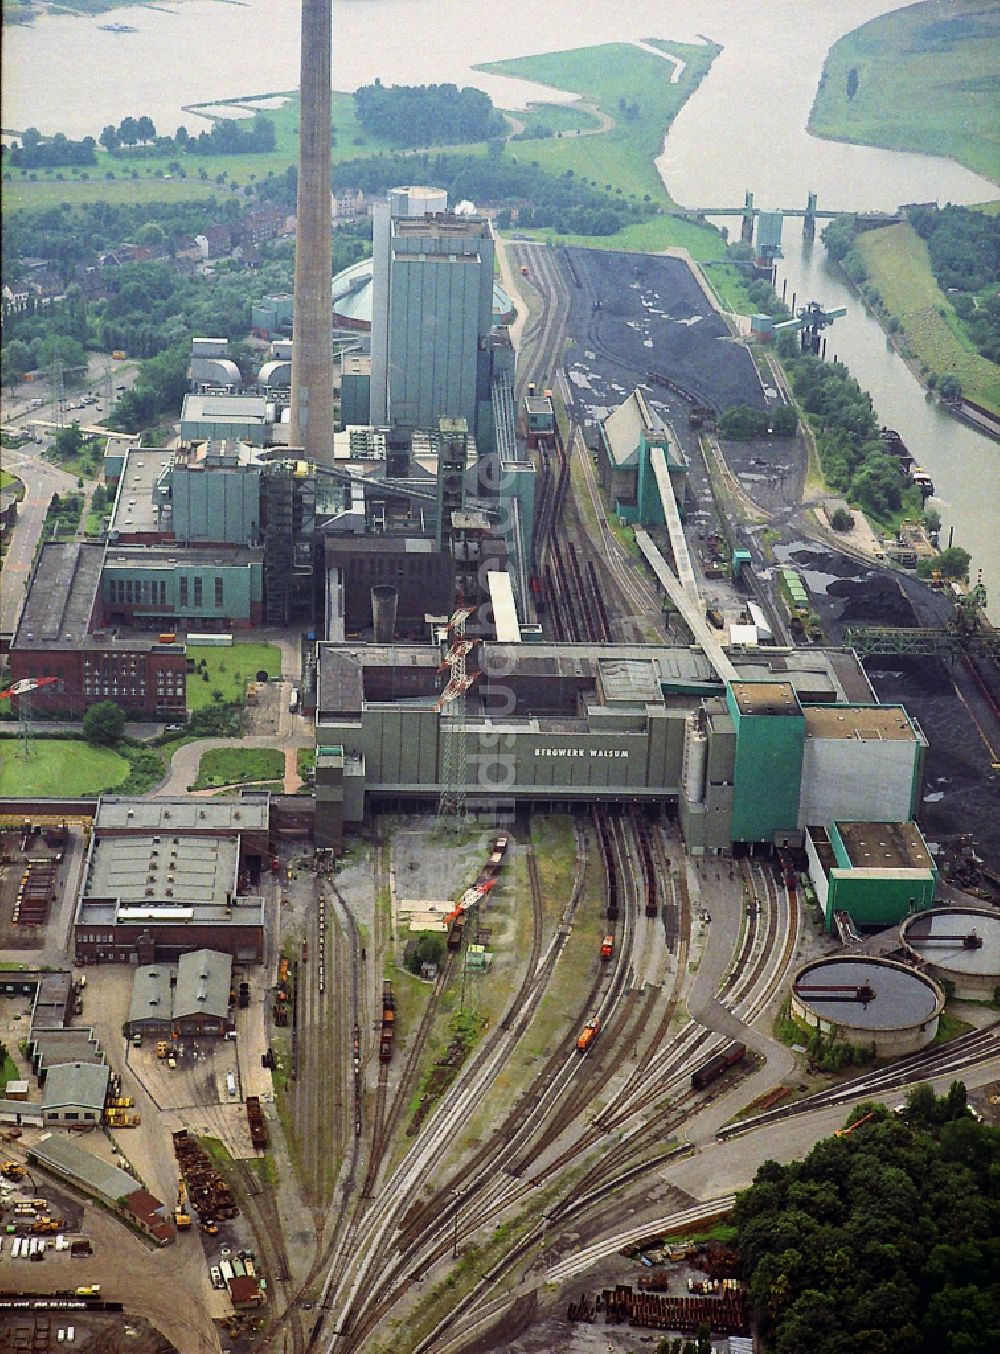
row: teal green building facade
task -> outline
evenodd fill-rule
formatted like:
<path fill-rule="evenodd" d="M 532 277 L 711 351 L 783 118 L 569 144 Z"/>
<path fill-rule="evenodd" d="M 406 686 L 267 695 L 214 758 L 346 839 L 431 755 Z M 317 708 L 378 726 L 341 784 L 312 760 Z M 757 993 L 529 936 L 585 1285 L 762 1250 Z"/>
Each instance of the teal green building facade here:
<path fill-rule="evenodd" d="M 796 833 L 805 737 L 805 719 L 791 682 L 731 682 L 726 689 L 727 707 L 735 729 L 736 739 L 731 828 L 732 843 L 773 843 L 784 833 Z"/>

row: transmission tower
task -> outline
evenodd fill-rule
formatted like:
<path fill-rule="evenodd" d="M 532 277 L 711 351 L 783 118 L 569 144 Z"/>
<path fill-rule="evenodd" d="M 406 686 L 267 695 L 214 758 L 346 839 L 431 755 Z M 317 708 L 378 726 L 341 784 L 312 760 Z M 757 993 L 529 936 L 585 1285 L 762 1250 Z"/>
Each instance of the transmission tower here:
<path fill-rule="evenodd" d="M 57 344 L 55 350 L 51 370 L 50 385 L 51 395 L 55 408 L 55 419 L 59 432 L 64 428 L 65 394 L 64 367 L 61 357 L 61 351 Z"/>
<path fill-rule="evenodd" d="M 441 820 L 461 818 L 465 813 L 466 769 L 465 695 L 478 674 L 468 675 L 465 661 L 475 642 L 465 638 L 465 624 L 474 611 L 475 607 L 459 607 L 449 621 L 448 631 L 452 638 L 451 648 L 440 668 L 450 670 L 449 681 L 435 705 L 439 712 L 446 711 L 442 723 L 442 775 L 438 813 Z"/>
<path fill-rule="evenodd" d="M 19 745 L 18 754 L 26 760 L 33 755 L 32 738 L 32 693 L 38 688 L 51 686 L 59 690 L 62 685 L 61 679 L 54 677 L 22 678 L 6 690 L 0 692 L 0 699 L 18 697 L 18 739 Z"/>

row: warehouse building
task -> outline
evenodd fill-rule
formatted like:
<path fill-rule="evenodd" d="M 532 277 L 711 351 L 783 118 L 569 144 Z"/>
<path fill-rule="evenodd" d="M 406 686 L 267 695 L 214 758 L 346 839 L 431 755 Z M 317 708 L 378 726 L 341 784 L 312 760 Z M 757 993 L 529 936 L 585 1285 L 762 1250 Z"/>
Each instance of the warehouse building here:
<path fill-rule="evenodd" d="M 139 547 L 109 546 L 104 564 L 101 583 L 103 610 L 107 624 L 168 632 L 248 629 L 263 623 L 264 588 L 264 550 L 234 547 L 225 550 L 189 549 L 168 545 Z"/>
<path fill-rule="evenodd" d="M 110 1078 L 110 1068 L 103 1063 L 76 1062 L 59 1064 L 50 1068 L 43 1088 L 42 1111 L 46 1126 L 64 1126 L 76 1123 L 101 1124 Z"/>
<path fill-rule="evenodd" d="M 490 809 L 522 802 L 551 807 L 619 800 L 660 805 L 678 815 L 692 853 L 802 844 L 805 825 L 852 821 L 859 806 L 872 821 L 908 819 L 918 802 L 925 741 L 900 706 L 878 706 L 855 657 L 845 652 L 781 650 L 733 655 L 730 665 L 738 680 L 725 680 L 699 650 L 652 645 L 507 644 L 480 643 L 468 660 L 476 680 L 466 695 L 462 729 L 465 798 L 470 807 Z M 363 819 L 370 806 L 433 804 L 441 793 L 447 716 L 439 706 L 447 675 L 444 646 L 323 644 L 318 647 L 316 727 L 318 747 L 337 749 L 328 802 L 347 824 Z"/>
<path fill-rule="evenodd" d="M 232 955 L 215 950 L 203 949 L 180 955 L 176 966 L 156 965 L 136 968 L 126 1032 L 129 1037 L 138 1034 L 149 1037 L 222 1037 L 235 1027 L 229 1013 L 232 979 Z"/>
<path fill-rule="evenodd" d="M 614 503 L 616 512 L 623 520 L 651 525 L 664 525 L 664 513 L 652 463 L 651 451 L 655 446 L 663 451 L 675 501 L 682 517 L 686 491 L 687 462 L 662 421 L 650 407 L 641 389 L 637 388 L 598 425 L 599 436 L 597 460 L 602 484 Z"/>
<path fill-rule="evenodd" d="M 148 966 L 175 962 L 185 952 L 206 949 L 220 951 L 241 962 L 258 963 L 263 955 L 265 903 L 257 890 L 268 852 L 270 796 L 256 793 L 227 800 L 168 799 L 151 801 L 104 795 L 98 805 L 74 922 L 75 952 L 78 962 L 124 962 Z"/>
<path fill-rule="evenodd" d="M 106 621 L 100 592 L 106 546 L 97 543 L 49 542 L 43 545 L 29 583 L 28 594 L 9 650 L 12 682 L 30 677 L 56 677 L 60 684 L 34 692 L 32 700 L 39 713 L 61 711 L 79 714 L 95 702 L 111 698 L 133 717 L 183 719 L 186 706 L 186 660 L 183 645 L 142 634 L 121 633 Z"/>

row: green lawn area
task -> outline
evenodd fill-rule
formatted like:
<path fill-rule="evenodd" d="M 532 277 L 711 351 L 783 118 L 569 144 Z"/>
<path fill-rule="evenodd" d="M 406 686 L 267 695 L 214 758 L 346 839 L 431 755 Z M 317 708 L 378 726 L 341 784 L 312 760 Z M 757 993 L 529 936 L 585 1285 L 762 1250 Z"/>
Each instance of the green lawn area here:
<path fill-rule="evenodd" d="M 526 109 L 508 111 L 507 115 L 523 124 L 526 132 L 545 127 L 555 133 L 583 130 L 588 131 L 599 126 L 598 119 L 579 103 L 567 104 L 559 104 L 539 102 L 530 104 Z"/>
<path fill-rule="evenodd" d="M 207 751 L 201 758 L 197 778 L 192 788 L 204 789 L 233 784 L 277 779 L 282 780 L 284 772 L 284 756 L 280 749 L 273 748 L 227 748 Z"/>
<path fill-rule="evenodd" d="M 221 691 L 223 702 L 243 704 L 247 683 L 254 680 L 258 671 L 265 670 L 270 678 L 281 674 L 281 652 L 276 646 L 257 642 L 237 642 L 228 648 L 214 648 L 198 646 L 188 646 L 187 656 L 194 659 L 197 671 L 188 674 L 187 687 L 187 705 L 189 710 L 198 710 L 212 703 L 213 692 Z"/>
<path fill-rule="evenodd" d="M 809 131 L 827 138 L 946 156 L 1000 183 L 1000 118 L 996 115 L 1000 83 L 1000 9 L 993 0 L 950 0 L 946 6 L 930 0 L 878 17 L 841 38 L 829 52 L 809 122 Z M 858 73 L 855 97 L 848 98 L 848 76 L 853 69 Z"/>
<path fill-rule="evenodd" d="M 44 459 L 73 475 L 89 480 L 101 480 L 103 473 L 103 456 L 107 438 L 98 436 L 90 436 L 84 441 L 77 456 L 58 456 L 50 445 L 43 453 Z"/>
<path fill-rule="evenodd" d="M 1000 368 L 975 351 L 949 301 L 933 276 L 926 242 L 906 223 L 859 234 L 855 246 L 863 258 L 870 280 L 890 315 L 899 318 L 906 340 L 920 362 L 940 376 L 951 372 L 960 379 L 965 395 L 1000 413 Z"/>
<path fill-rule="evenodd" d="M 112 749 L 94 747 L 82 740 L 64 739 L 35 739 L 31 745 L 31 756 L 23 758 L 16 738 L 0 739 L 0 795 L 18 796 L 35 795 L 45 796 L 90 794 L 112 789 L 121 784 L 130 774 L 130 763 Z"/>
<path fill-rule="evenodd" d="M 12 473 L 0 468 L 0 491 L 15 487 L 21 484 L 21 481 Z"/>
<path fill-rule="evenodd" d="M 654 164 L 672 120 L 705 75 L 719 50 L 715 44 L 655 43 L 687 64 L 678 83 L 670 84 L 670 66 L 663 59 L 630 44 L 611 44 L 491 63 L 480 68 L 522 78 L 586 97 L 616 122 L 612 129 L 594 136 L 508 143 L 508 153 L 560 176 L 568 171 L 593 184 L 639 198 L 645 198 L 669 208 L 672 204 Z M 699 258 L 718 257 L 723 251 L 718 233 L 710 227 L 662 216 L 636 225 L 610 237 L 559 237 L 562 241 L 607 248 L 647 250 L 683 245 Z"/>
<path fill-rule="evenodd" d="M 664 44 L 664 48 L 688 63 L 678 84 L 669 83 L 670 66 L 662 59 L 632 44 L 615 43 L 492 63 L 480 67 L 585 96 L 616 122 L 614 127 L 603 135 L 529 143 L 523 158 L 537 160 L 541 167 L 561 175 L 571 168 L 579 177 L 622 192 L 665 202 L 669 201 L 653 162 L 660 153 L 667 128 L 708 69 L 720 49 L 713 45 Z M 632 110 L 623 113 L 620 99 Z"/>
<path fill-rule="evenodd" d="M 7 170 L 11 177 L 3 185 L 3 206 L 8 212 L 23 208 L 41 209 L 99 201 L 115 204 L 139 202 L 177 202 L 232 195 L 233 188 L 281 174 L 298 160 L 299 99 L 297 91 L 276 91 L 244 96 L 230 101 L 194 104 L 183 122 L 192 137 L 209 126 L 210 120 L 236 116 L 241 110 L 278 97 L 285 100 L 280 107 L 259 110 L 275 125 L 276 147 L 272 152 L 237 155 L 208 155 L 170 151 L 148 155 L 143 148 L 113 156 L 99 147 L 96 166 L 31 171 Z M 365 134 L 354 114 L 353 93 L 334 91 L 331 116 L 334 128 L 333 163 L 395 149 L 388 141 Z M 173 136 L 177 126 L 158 126 L 159 133 Z M 483 143 L 469 149 L 483 151 Z"/>

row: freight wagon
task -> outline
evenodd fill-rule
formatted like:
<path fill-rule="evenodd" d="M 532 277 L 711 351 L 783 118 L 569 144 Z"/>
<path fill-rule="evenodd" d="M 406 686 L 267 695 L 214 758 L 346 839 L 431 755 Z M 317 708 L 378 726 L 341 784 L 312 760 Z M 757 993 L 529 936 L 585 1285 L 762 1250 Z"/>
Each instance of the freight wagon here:
<path fill-rule="evenodd" d="M 464 931 L 466 915 L 464 911 L 460 911 L 451 924 L 447 941 L 447 949 L 454 951 L 458 950 L 461 946 Z"/>
<path fill-rule="evenodd" d="M 745 1044 L 737 1042 L 728 1051 L 715 1055 L 700 1066 L 693 1074 L 691 1080 L 692 1087 L 697 1090 L 703 1089 L 720 1077 L 727 1069 L 741 1062 L 746 1055 L 747 1049 Z"/>
<path fill-rule="evenodd" d="M 264 1119 L 259 1098 L 255 1096 L 248 1096 L 246 1100 L 246 1110 L 252 1146 L 257 1150 L 263 1150 L 268 1146 L 269 1138 L 267 1126 Z"/>
<path fill-rule="evenodd" d="M 391 1061 L 393 1048 L 395 1017 L 395 1001 L 390 985 L 387 981 L 384 987 L 379 1052 L 379 1062 L 386 1063 Z"/>

